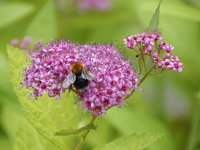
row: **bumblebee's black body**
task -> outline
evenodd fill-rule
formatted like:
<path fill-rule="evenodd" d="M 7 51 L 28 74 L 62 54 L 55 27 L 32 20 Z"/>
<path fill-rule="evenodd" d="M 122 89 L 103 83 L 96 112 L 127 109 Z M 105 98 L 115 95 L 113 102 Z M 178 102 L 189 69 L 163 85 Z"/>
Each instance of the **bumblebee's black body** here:
<path fill-rule="evenodd" d="M 83 89 L 88 86 L 89 82 L 86 78 L 85 80 L 81 75 L 76 75 L 76 79 L 74 83 L 75 84 L 73 84 L 76 89 Z"/>

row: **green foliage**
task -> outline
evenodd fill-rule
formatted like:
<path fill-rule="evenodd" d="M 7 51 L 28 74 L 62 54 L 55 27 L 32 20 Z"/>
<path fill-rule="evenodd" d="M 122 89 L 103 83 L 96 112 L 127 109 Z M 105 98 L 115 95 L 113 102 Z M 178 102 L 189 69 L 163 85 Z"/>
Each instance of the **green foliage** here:
<path fill-rule="evenodd" d="M 123 134 L 127 135 L 135 133 L 147 132 L 148 133 L 154 131 L 160 133 L 164 133 L 165 135 L 162 139 L 161 138 L 157 144 L 156 142 L 156 145 L 153 144 L 152 150 L 158 150 L 162 148 L 164 150 L 169 150 L 167 149 L 174 150 L 173 141 L 171 141 L 171 137 L 168 130 L 161 124 L 162 123 L 149 115 L 151 114 L 146 114 L 139 111 L 134 110 L 126 107 L 127 108 L 120 109 L 114 108 L 110 110 L 109 111 L 106 116 L 106 119 L 114 126 Z"/>
<path fill-rule="evenodd" d="M 162 0 L 161 0 L 156 9 L 151 20 L 150 21 L 148 28 L 148 30 L 149 32 L 158 30 L 159 22 L 160 8 L 160 6 L 162 2 Z"/>
<path fill-rule="evenodd" d="M 96 129 L 96 125 L 95 127 L 93 123 L 92 123 L 90 124 L 89 124 L 85 126 L 78 129 L 69 128 L 67 129 L 63 129 L 59 131 L 56 132 L 55 135 L 60 136 L 67 136 L 81 133 L 81 132 L 89 130 Z"/>
<path fill-rule="evenodd" d="M 182 85 L 180 87 L 182 90 L 183 88 L 185 93 L 191 93 L 190 97 L 198 91 L 195 90 L 199 89 L 199 85 L 198 84 L 196 84 L 200 82 L 200 73 L 199 69 L 195 69 L 200 67 L 199 58 L 199 48 L 200 50 L 199 40 L 200 36 L 199 23 L 191 20 L 186 20 L 185 18 L 181 18 L 166 16 L 164 14 L 161 20 L 160 27 L 163 28 L 163 33 L 166 40 L 167 40 L 175 46 L 175 54 L 179 54 L 184 64 L 184 68 L 185 68 L 182 74 L 171 74 L 170 80 L 171 79 L 178 84 L 177 82 Z M 192 96 L 191 99 L 193 99 Z"/>
<path fill-rule="evenodd" d="M 20 124 L 20 125 L 18 129 L 14 138 L 14 141 L 13 150 L 28 150 L 26 149 L 33 150 L 41 150 L 48 149 L 48 147 L 51 147 L 51 149 L 58 150 L 58 148 L 54 146 L 54 145 L 42 138 L 29 122 L 24 118 L 20 120 L 18 120 Z"/>
<path fill-rule="evenodd" d="M 200 21 L 200 17 L 199 12 L 200 14 L 200 9 L 195 7 L 193 7 L 189 5 L 186 3 L 182 2 L 178 0 L 173 0 L 175 1 L 170 0 L 168 1 L 163 1 L 161 15 L 171 16 L 172 17 L 176 17 L 176 19 L 180 19 L 181 18 L 192 21 L 196 21 L 196 22 Z M 142 18 L 145 16 L 145 19 L 149 18 L 151 15 L 152 11 L 156 5 L 157 5 L 158 1 L 152 0 L 145 0 L 145 2 L 143 3 L 138 3 L 138 6 L 141 12 L 139 15 L 141 15 L 141 19 Z M 148 12 L 148 15 L 145 15 L 144 16 L 144 12 Z"/>
<path fill-rule="evenodd" d="M 192 21 L 200 22 L 198 21 L 200 21 L 200 17 L 199 12 L 200 14 L 200 9 L 198 8 L 193 7 L 189 5 L 186 4 L 188 3 L 184 3 L 179 1 L 170 1 L 172 2 L 168 2 L 166 6 L 162 8 L 162 13 L 168 15 L 175 17 L 178 17 Z"/>
<path fill-rule="evenodd" d="M 200 135 L 198 134 L 200 130 L 200 108 L 199 110 L 200 106 L 200 92 L 198 92 L 196 104 L 195 108 L 196 107 L 193 113 L 193 118 L 191 124 L 191 130 L 189 138 L 190 139 L 188 143 L 188 150 L 198 150 L 200 147 L 199 142 L 200 144 Z"/>
<path fill-rule="evenodd" d="M 18 20 L 23 18 L 29 14 L 34 10 L 34 8 L 31 4 L 25 3 L 2 3 L 4 4 L 0 4 L 0 17 L 1 19 L 0 24 L 0 28 L 4 27 Z"/>
<path fill-rule="evenodd" d="M 2 96 L 14 98 L 12 97 L 16 97 L 15 96 L 12 91 L 12 87 L 10 81 L 9 82 L 10 78 L 8 77 L 10 77 L 8 69 L 8 62 L 5 57 L 1 54 L 0 55 L 0 71 L 1 69 L 0 78 L 0 92 L 2 102 L 3 100 Z M 6 99 L 8 99 L 7 97 Z"/>
<path fill-rule="evenodd" d="M 97 125 L 97 129 L 95 130 L 91 130 L 91 132 L 90 132 L 86 142 L 88 142 L 84 145 L 88 146 L 88 149 L 92 149 L 92 148 L 97 147 L 101 145 L 106 145 L 104 144 L 109 143 L 118 137 L 121 136 L 121 132 L 117 129 L 108 121 L 103 117 L 104 118 L 100 118 L 95 121 L 95 125 Z M 83 147 L 83 149 L 87 149 L 86 147 Z"/>
<path fill-rule="evenodd" d="M 195 6 L 196 6 L 200 7 L 200 1 L 198 0 L 185 0 L 188 2 L 194 5 Z"/>
<path fill-rule="evenodd" d="M 60 37 L 64 36 L 75 41 L 84 42 L 103 42 L 101 43 L 109 42 L 114 43 L 112 42 L 118 41 L 122 42 L 121 41 L 126 35 L 130 34 L 130 31 L 137 31 L 137 26 L 138 28 L 139 24 L 141 29 L 141 24 L 140 24 L 137 16 L 136 15 L 136 9 L 131 6 L 136 6 L 135 1 L 131 0 L 126 0 L 125 4 L 123 1 L 119 0 L 114 0 L 117 2 L 115 3 L 114 4 L 113 9 L 107 12 L 100 12 L 96 11 L 89 13 L 90 12 L 81 13 L 83 12 L 78 13 L 75 17 L 73 15 L 69 15 L 63 18 L 63 21 L 59 23 L 61 27 L 59 28 L 61 29 L 60 33 Z M 78 36 L 75 35 L 80 35 Z"/>
<path fill-rule="evenodd" d="M 1 118 L 1 126 L 4 132 L 4 133 L 3 137 L 4 141 L 2 144 L 0 141 L 0 146 L 2 150 L 11 150 L 12 147 L 13 149 L 13 141 L 14 141 L 17 130 L 18 129 L 20 125 L 20 120 L 21 122 L 22 118 L 21 114 L 20 109 L 16 103 L 11 103 L 11 100 L 9 100 L 6 96 L 5 98 L 1 97 L 2 98 L 3 98 L 5 102 L 3 106 L 0 111 L 1 113 L 0 120 Z M 6 103 L 6 101 L 10 101 L 9 103 Z M 0 140 L 2 137 L 3 136 L 0 136 Z M 0 132 L 1 133 L 2 129 Z M 6 145 L 3 144 L 5 143 Z M 10 136 L 7 136 L 8 135 Z"/>
<path fill-rule="evenodd" d="M 59 102 L 54 99 L 51 99 L 47 97 L 49 96 L 44 96 L 40 98 L 36 101 L 31 100 L 30 96 L 29 95 L 31 91 L 21 87 L 20 83 L 23 81 L 23 71 L 24 67 L 27 62 L 27 57 L 25 53 L 19 49 L 8 46 L 8 55 L 10 63 L 10 65 L 12 73 L 12 81 L 14 89 L 18 97 L 18 99 L 21 104 L 26 117 L 39 133 L 46 139 L 61 149 L 63 149 L 70 148 L 70 144 L 72 139 L 74 138 L 59 138 L 54 136 L 54 133 L 59 130 L 65 128 L 69 128 L 76 127 L 77 125 L 78 117 L 78 113 L 79 111 L 73 101 L 72 95 L 63 95 L 62 98 L 63 100 Z M 16 60 L 16 56 L 17 54 L 18 58 Z"/>
<path fill-rule="evenodd" d="M 43 41 L 47 42 L 48 41 L 56 38 L 57 31 L 56 30 L 56 22 L 55 17 L 54 2 L 53 0 L 47 0 L 46 4 L 41 8 L 39 12 L 35 15 L 28 28 L 27 29 L 25 34 L 30 36 L 33 38 L 33 42 L 39 41 Z"/>
<path fill-rule="evenodd" d="M 141 150 L 145 148 L 163 136 L 159 133 L 145 133 L 143 134 L 133 134 L 129 136 L 127 136 L 121 137 L 108 144 L 105 145 L 100 148 L 93 149 L 96 150 L 112 150 L 110 149 L 119 150 L 131 150 L 129 149 L 137 150 Z"/>
<path fill-rule="evenodd" d="M 10 135 L 10 139 L 14 139 L 15 135 L 20 123 L 20 121 L 22 117 L 20 114 L 20 112 L 16 106 L 14 105 L 8 105 L 8 104 L 4 106 L 2 110 L 2 126 L 6 134 Z M 12 123 L 12 124 L 10 123 L 11 121 Z"/>
<path fill-rule="evenodd" d="M 11 150 L 11 146 L 8 144 L 10 144 L 8 140 L 4 137 L 0 137 L 0 145 L 2 150 Z"/>

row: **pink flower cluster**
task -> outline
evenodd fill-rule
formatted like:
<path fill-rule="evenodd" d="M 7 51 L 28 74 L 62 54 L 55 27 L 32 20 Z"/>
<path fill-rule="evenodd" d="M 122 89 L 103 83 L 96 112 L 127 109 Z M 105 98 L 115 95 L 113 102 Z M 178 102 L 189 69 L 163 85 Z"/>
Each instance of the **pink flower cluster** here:
<path fill-rule="evenodd" d="M 143 33 L 129 36 L 125 39 L 124 40 L 125 45 L 130 49 L 135 49 L 140 55 L 149 56 L 151 57 L 153 62 L 156 66 L 156 67 L 161 69 L 164 70 L 171 70 L 181 72 L 183 69 L 183 63 L 179 60 L 178 56 L 174 56 L 170 53 L 174 50 L 174 47 L 171 45 L 165 42 L 161 36 L 160 33 L 156 32 L 155 32 L 151 34 L 149 33 Z"/>
<path fill-rule="evenodd" d="M 21 42 L 20 40 L 16 38 L 16 39 L 11 40 L 10 44 L 11 42 L 11 46 L 12 45 L 16 47 L 18 47 L 24 50 L 25 50 L 30 46 L 31 42 L 31 37 L 29 36 L 25 36 Z"/>
<path fill-rule="evenodd" d="M 103 11 L 108 10 L 111 6 L 111 0 L 80 0 L 80 2 L 78 4 L 80 9 L 83 10 L 98 10 Z"/>
<path fill-rule="evenodd" d="M 32 51 L 30 55 L 32 59 L 32 64 L 24 72 L 25 76 L 24 81 L 25 86 L 33 89 L 33 96 L 36 98 L 47 92 L 50 97 L 55 97 L 60 100 L 60 95 L 67 90 L 62 87 L 62 83 L 68 75 L 70 71 L 70 64 L 76 62 L 80 62 L 84 64 L 95 76 L 95 81 L 90 81 L 86 90 L 82 92 L 77 93 L 81 100 L 85 109 L 90 111 L 96 116 L 100 115 L 106 112 L 107 109 L 113 106 L 120 106 L 123 104 L 125 96 L 130 93 L 130 89 L 137 89 L 138 80 L 137 76 L 135 72 L 132 68 L 132 64 L 124 59 L 115 47 L 111 45 L 92 44 L 82 45 L 75 44 L 69 41 L 63 41 L 52 42 L 49 44 L 40 48 L 38 51 Z"/>

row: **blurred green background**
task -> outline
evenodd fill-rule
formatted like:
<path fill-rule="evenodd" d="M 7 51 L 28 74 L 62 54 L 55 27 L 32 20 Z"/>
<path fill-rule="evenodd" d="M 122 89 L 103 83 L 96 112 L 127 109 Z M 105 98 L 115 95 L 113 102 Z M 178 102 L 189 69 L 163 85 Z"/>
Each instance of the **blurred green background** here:
<path fill-rule="evenodd" d="M 84 149 L 89 150 L 96 146 L 107 143 L 120 136 L 135 133 L 140 133 L 148 131 L 161 131 L 165 134 L 163 138 L 151 145 L 148 149 L 153 150 L 200 150 L 200 47 L 200 0 L 164 0 L 161 6 L 160 13 L 160 23 L 159 27 L 165 40 L 175 46 L 175 52 L 180 58 L 184 64 L 184 71 L 181 73 L 167 72 L 159 76 L 150 76 L 133 96 L 129 98 L 125 105 L 121 108 L 113 108 L 105 115 L 98 119 L 96 123 L 98 127 L 96 131 L 92 131 L 88 137 Z M 116 43 L 119 47 L 123 47 L 123 38 L 130 34 L 142 32 L 146 28 L 159 1 L 155 0 L 112 0 L 110 9 L 104 10 L 81 10 L 77 8 L 75 0 L 57 0 L 53 1 L 49 0 L 0 0 L 0 150 L 8 150 L 15 149 L 15 145 L 19 137 L 19 133 L 25 130 L 36 132 L 29 122 L 27 122 L 25 118 L 11 84 L 10 72 L 6 50 L 6 46 L 13 38 L 23 39 L 26 35 L 31 36 L 33 43 L 38 40 L 46 42 L 55 39 L 63 38 L 82 43 L 92 42 L 103 43 L 107 42 Z M 30 142 L 27 149 L 34 149 Z M 55 149 L 47 146 L 43 149 Z M 28 138 L 33 134 L 23 135 Z M 20 122 L 25 122 L 24 128 Z M 16 55 L 16 61 L 19 56 Z"/>

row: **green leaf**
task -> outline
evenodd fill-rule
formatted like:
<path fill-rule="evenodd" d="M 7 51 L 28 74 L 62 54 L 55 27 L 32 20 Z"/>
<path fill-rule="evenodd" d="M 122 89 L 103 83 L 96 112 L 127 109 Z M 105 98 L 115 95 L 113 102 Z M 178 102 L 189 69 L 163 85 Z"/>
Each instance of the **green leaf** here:
<path fill-rule="evenodd" d="M 112 150 L 110 149 L 119 150 L 141 150 L 147 147 L 151 144 L 156 141 L 163 136 L 162 134 L 158 133 L 145 133 L 141 134 L 133 134 L 128 136 L 124 136 L 117 139 L 108 144 L 105 145 L 100 148 L 93 149 L 96 150 Z"/>
<path fill-rule="evenodd" d="M 10 77 L 8 69 L 8 62 L 5 57 L 1 54 L 0 55 L 0 71 L 1 69 L 0 78 L 0 94 L 4 95 L 8 97 L 13 97 L 11 98 L 15 97 L 15 96 L 12 91 L 11 88 L 12 87 L 9 78 Z M 3 100 L 2 96 L 1 99 L 2 100 Z"/>
<path fill-rule="evenodd" d="M 149 33 L 150 31 L 154 31 L 158 30 L 159 22 L 160 8 L 160 6 L 162 2 L 162 0 L 161 0 L 158 5 L 155 11 L 151 20 L 150 21 L 148 29 Z"/>
<path fill-rule="evenodd" d="M 148 112 L 148 114 L 143 113 L 138 110 L 134 110 L 134 108 L 129 108 L 125 107 L 119 110 L 119 108 L 113 108 L 109 110 L 105 117 L 117 130 L 123 134 L 128 135 L 134 133 L 139 133 L 146 132 L 148 133 L 153 131 L 161 133 L 164 133 L 165 135 L 160 141 L 159 143 L 152 144 L 151 146 L 162 148 L 164 150 L 169 150 L 167 149 L 173 150 L 175 149 L 173 144 L 172 138 L 168 130 L 155 116 L 151 116 Z M 153 150 L 156 148 L 152 148 Z M 131 99 L 128 100 L 131 101 Z"/>
<path fill-rule="evenodd" d="M 54 1 L 52 0 L 47 0 L 47 1 L 43 7 L 41 9 L 34 17 L 27 30 L 26 31 L 26 35 L 32 36 L 33 42 L 39 41 L 43 41 L 45 42 L 51 40 L 55 38 L 57 34 L 56 27 L 55 12 L 54 5 Z"/>
<path fill-rule="evenodd" d="M 33 150 L 42 150 L 43 148 L 41 140 L 36 130 L 34 130 L 34 129 L 24 118 L 23 122 L 22 120 L 20 121 L 19 119 L 19 122 L 21 122 L 20 127 L 18 129 L 14 139 L 14 144 L 13 149 L 16 150 L 28 150 L 26 149 Z"/>
<path fill-rule="evenodd" d="M 168 15 L 178 17 L 192 21 L 194 21 L 199 22 L 200 20 L 200 9 L 194 6 L 188 5 L 188 4 L 181 1 L 165 1 L 167 2 L 165 6 L 164 4 L 162 8 L 162 13 Z"/>
<path fill-rule="evenodd" d="M 200 91 L 197 95 L 197 99 L 196 103 L 195 110 L 193 113 L 193 117 L 191 123 L 191 128 L 189 137 L 187 150 L 198 150 L 200 148 L 199 145 L 200 141 L 200 137 L 198 133 L 199 133 L 200 129 L 200 108 L 199 110 L 200 106 Z"/>
<path fill-rule="evenodd" d="M 161 17 L 166 16 L 171 17 L 180 18 L 192 21 L 199 22 L 200 20 L 200 9 L 194 6 L 188 4 L 182 1 L 163 1 L 161 15 L 163 16 Z M 154 8 L 157 3 L 157 1 L 153 0 L 146 0 L 142 3 L 138 3 L 138 11 L 139 9 L 141 13 L 139 13 L 141 19 L 145 21 L 147 20 L 147 17 L 149 17 L 149 14 L 152 13 L 152 9 Z"/>
<path fill-rule="evenodd" d="M 200 1 L 198 0 L 188 0 L 186 1 L 194 5 L 195 6 L 196 6 L 200 7 Z"/>
<path fill-rule="evenodd" d="M 9 135 L 9 138 L 12 139 L 12 143 L 14 146 L 14 150 L 28 150 L 26 149 L 36 150 L 34 149 L 40 150 L 39 146 L 37 145 L 40 145 L 39 141 L 41 141 L 37 138 L 39 138 L 38 134 L 35 129 L 31 126 L 23 116 L 21 112 L 13 106 L 11 105 L 7 105 L 3 107 L 2 120 L 3 129 L 5 130 L 7 135 Z"/>
<path fill-rule="evenodd" d="M 110 123 L 103 117 L 104 118 L 100 118 L 95 121 L 95 124 L 99 125 L 98 126 L 96 131 L 94 131 L 90 132 L 88 137 L 87 138 L 86 142 L 88 142 L 84 145 L 90 145 L 90 147 L 97 147 L 101 145 L 103 145 L 107 143 L 109 143 L 121 135 L 120 132 L 119 132 L 115 129 L 111 123 Z M 83 148 L 84 150 L 84 147 Z"/>
<path fill-rule="evenodd" d="M 0 146 L 2 150 L 11 150 L 11 144 L 8 138 L 0 136 Z"/>
<path fill-rule="evenodd" d="M 14 105 L 10 104 L 7 104 L 2 107 L 1 116 L 1 122 L 2 120 L 1 126 L 2 128 L 10 138 L 13 138 L 14 137 L 19 126 L 19 120 L 21 120 L 21 114 L 18 108 Z"/>
<path fill-rule="evenodd" d="M 28 62 L 27 57 L 25 52 L 19 49 L 15 48 L 11 46 L 7 46 L 8 57 L 10 62 L 10 67 L 12 74 L 12 82 L 15 92 L 22 107 L 26 117 L 37 131 L 46 139 L 61 149 L 70 149 L 70 145 L 71 145 L 73 141 L 73 137 L 70 138 L 66 137 L 59 137 L 53 136 L 55 132 L 61 129 L 68 128 L 73 128 L 77 127 L 79 111 L 76 104 L 74 106 L 74 99 L 72 95 L 67 96 L 63 94 L 61 97 L 62 101 L 58 102 L 56 99 L 50 98 L 47 95 L 43 96 L 37 100 L 32 101 L 29 95 L 31 91 L 27 89 L 21 87 L 20 83 L 23 81 L 23 71 L 24 67 L 26 67 Z"/>
<path fill-rule="evenodd" d="M 93 124 L 89 124 L 85 126 L 78 129 L 74 129 L 68 128 L 70 129 L 64 129 L 59 131 L 55 133 L 55 135 L 60 136 L 66 136 L 71 135 L 78 134 L 84 131 L 95 129 L 96 129 L 96 126 L 92 123 Z"/>
<path fill-rule="evenodd" d="M 34 8 L 31 4 L 18 2 L 19 3 L 4 3 L 0 4 L 0 17 L 1 19 L 0 24 L 0 28 L 7 26 L 12 23 L 26 16 L 31 13 L 34 9 Z"/>
<path fill-rule="evenodd" d="M 16 150 L 40 150 L 49 149 L 46 147 L 51 147 L 51 149 L 56 150 L 58 150 L 58 148 L 56 147 L 51 143 L 42 138 L 38 133 L 26 119 L 27 118 L 21 117 L 20 121 L 19 119 L 18 121 L 20 125 L 16 133 L 13 142 L 14 140 L 13 149 Z"/>
<path fill-rule="evenodd" d="M 170 43 L 174 45 L 175 49 L 174 54 L 175 54 L 179 55 L 181 60 L 184 64 L 184 68 L 187 68 L 180 74 L 170 74 L 174 76 L 170 78 L 174 80 L 172 81 L 180 85 L 180 82 L 182 86 L 188 92 L 194 93 L 194 89 L 197 89 L 198 87 L 196 83 L 198 82 L 199 84 L 200 80 L 200 73 L 199 69 L 195 68 L 200 68 L 199 57 L 199 51 L 200 47 L 199 42 L 200 36 L 199 23 L 185 18 L 180 18 L 169 16 L 163 15 L 162 20 L 160 25 L 163 29 L 163 36 L 168 43 Z M 188 50 L 190 50 L 190 55 L 188 55 Z M 189 35 L 190 36 L 185 36 L 185 35 Z M 193 72 L 193 74 L 190 73 Z M 163 11 L 163 6 L 162 9 Z"/>

